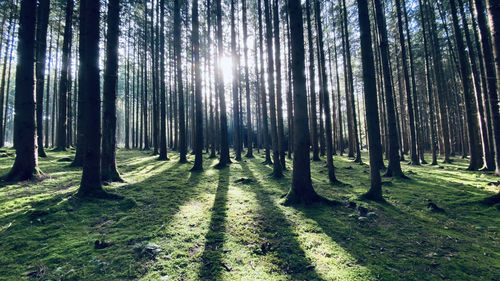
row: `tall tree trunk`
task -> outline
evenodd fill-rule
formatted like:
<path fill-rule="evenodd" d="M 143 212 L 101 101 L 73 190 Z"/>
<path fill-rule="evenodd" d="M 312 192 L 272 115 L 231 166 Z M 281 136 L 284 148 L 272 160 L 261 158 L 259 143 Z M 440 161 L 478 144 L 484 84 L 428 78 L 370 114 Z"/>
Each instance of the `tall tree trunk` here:
<path fill-rule="evenodd" d="M 489 99 L 490 114 L 493 127 L 492 133 L 493 137 L 493 148 L 495 159 L 495 174 L 500 177 L 500 113 L 498 101 L 498 86 L 497 81 L 500 76 L 500 63 L 499 65 L 500 58 L 494 61 L 495 58 L 493 53 L 492 42 L 490 27 L 487 22 L 483 1 L 478 0 L 474 0 L 475 13 L 477 17 L 483 54 L 483 58 L 486 71 L 487 83 L 487 91 Z M 492 21 L 495 18 L 491 17 L 490 19 L 493 24 L 490 26 L 500 28 L 500 22 L 496 23 Z M 500 44 L 500 36 L 496 35 L 495 40 L 497 45 Z M 500 21 L 500 17 L 497 12 L 496 19 Z M 497 56 L 500 56 L 497 47 Z M 497 62 L 496 66 L 497 71 L 495 71 L 495 62 Z M 497 4 L 496 9 L 500 10 Z"/>
<path fill-rule="evenodd" d="M 306 0 L 306 12 L 307 32 L 308 36 L 309 64 L 309 86 L 310 100 L 311 132 L 312 147 L 313 157 L 313 161 L 320 161 L 319 155 L 318 136 L 316 105 L 315 75 L 314 62 L 314 53 L 312 33 L 312 24 L 311 13 L 310 0 Z"/>
<path fill-rule="evenodd" d="M 386 176 L 401 177 L 405 177 L 401 169 L 399 153 L 399 146 L 397 129 L 393 98 L 390 63 L 390 56 L 387 31 L 386 21 L 384 9 L 382 1 L 375 1 L 376 22 L 377 24 L 379 35 L 379 40 L 381 55 L 381 61 L 383 70 L 384 88 L 386 104 L 388 126 L 389 158 L 389 163 Z"/>
<path fill-rule="evenodd" d="M 323 101 L 324 117 L 325 121 L 326 149 L 326 153 L 328 173 L 329 179 L 331 183 L 337 183 L 338 181 L 335 175 L 335 169 L 333 161 L 333 146 L 332 131 L 331 117 L 329 97 L 327 82 L 326 66 L 325 65 L 326 61 L 324 51 L 323 33 L 320 10 L 321 12 L 319 0 L 315 0 L 314 4 L 316 24 L 318 40 L 318 67 L 320 86 L 320 96 Z"/>
<path fill-rule="evenodd" d="M 273 48 L 273 44 L 272 40 L 273 38 L 272 31 L 271 16 L 271 12 L 269 0 L 264 0 L 264 8 L 266 27 L 266 37 L 267 65 L 268 82 L 269 98 L 269 108 L 271 128 L 271 136 L 273 155 L 273 176 L 277 178 L 281 178 L 283 176 L 281 163 L 279 155 L 279 144 L 277 128 L 276 103 L 275 90 L 274 69 Z"/>
<path fill-rule="evenodd" d="M 292 66 L 293 78 L 294 108 L 294 149 L 292 183 L 290 190 L 286 196 L 284 204 L 311 203 L 322 199 L 314 190 L 312 184 L 310 168 L 310 155 L 309 151 L 310 141 L 308 121 L 306 80 L 305 75 L 305 65 L 303 27 L 302 8 L 299 0 L 289 0 L 287 5 L 290 22 Z"/>
<path fill-rule="evenodd" d="M 399 38 L 401 51 L 404 81 L 406 93 L 408 110 L 409 124 L 410 125 L 411 163 L 413 165 L 419 165 L 419 161 L 417 149 L 417 139 L 415 127 L 415 121 L 414 106 L 412 98 L 412 94 L 416 96 L 416 93 L 412 93 L 410 85 L 411 85 L 408 61 L 406 53 L 406 44 L 403 29 L 404 24 L 403 23 L 401 7 L 401 0 L 395 0 L 396 5 L 395 6 L 397 17 Z"/>
<path fill-rule="evenodd" d="M 44 86 L 45 78 L 44 74 L 45 72 L 46 50 L 46 43 L 48 23 L 50 2 L 49 0 L 40 0 L 37 10 L 36 46 L 36 106 L 37 134 L 37 139 L 38 153 L 39 157 L 46 157 L 43 145 L 44 132 L 43 129 L 43 106 Z"/>
<path fill-rule="evenodd" d="M 193 81 L 195 85 L 194 91 L 195 97 L 195 108 L 196 114 L 195 135 L 194 144 L 195 160 L 193 168 L 190 170 L 194 171 L 198 171 L 203 170 L 203 123 L 202 100 L 201 86 L 202 82 L 200 61 L 199 34 L 198 5 L 198 0 L 193 0 L 192 5 L 192 38 L 194 62 L 194 70 L 195 76 Z"/>
<path fill-rule="evenodd" d="M 350 43 L 349 38 L 347 9 L 346 5 L 345 0 L 342 0 L 343 29 L 344 33 L 345 48 L 344 52 L 346 64 L 345 66 L 346 70 L 346 75 L 347 79 L 346 84 L 346 90 L 347 102 L 349 125 L 350 137 L 349 142 L 353 144 L 349 146 L 349 157 L 356 157 L 355 158 L 354 162 L 358 163 L 362 163 L 361 154 L 361 150 L 358 131 L 358 125 L 355 107 L 354 89 L 352 68 Z M 354 150 L 357 154 L 354 156 Z"/>
<path fill-rule="evenodd" d="M 285 155 L 286 145 L 284 133 L 283 114 L 282 106 L 283 102 L 282 100 L 281 67 L 281 56 L 280 31 L 279 22 L 280 18 L 279 11 L 279 5 L 278 0 L 273 0 L 272 7 L 273 5 L 274 33 L 274 44 L 276 68 L 276 98 L 277 132 L 278 139 L 277 137 L 279 157 L 282 169 L 286 169 Z"/>
<path fill-rule="evenodd" d="M 220 128 L 220 157 L 219 162 L 217 165 L 218 168 L 222 168 L 226 167 L 226 165 L 231 163 L 229 152 L 228 133 L 227 118 L 224 85 L 224 79 L 222 71 L 222 67 L 218 63 L 216 75 L 217 89 L 218 87 L 217 93 L 219 104 L 220 110 L 219 114 Z M 219 59 L 223 56 L 222 21 L 222 13 L 221 0 L 216 0 L 216 8 L 217 30 L 217 37 L 218 55 Z"/>
<path fill-rule="evenodd" d="M 164 0 L 160 0 L 160 35 L 159 33 L 160 39 L 160 135 L 159 156 L 158 160 L 168 160 L 167 152 L 166 121 L 166 96 L 165 73 L 165 34 L 164 27 L 165 29 L 164 17 L 165 5 Z"/>
<path fill-rule="evenodd" d="M 261 99 L 261 110 L 263 130 L 263 135 L 265 154 L 265 159 L 264 164 L 270 164 L 272 163 L 270 155 L 269 134 L 268 116 L 267 103 L 267 98 L 264 79 L 264 51 L 263 28 L 262 9 L 261 0 L 257 0 L 258 16 L 259 41 L 260 67 L 260 71 L 259 75 L 260 79 L 260 88 L 259 88 Z"/>
<path fill-rule="evenodd" d="M 36 179 L 40 177 L 41 173 L 38 167 L 38 155 L 36 145 L 36 128 L 34 76 L 35 51 L 35 20 L 36 0 L 23 0 L 21 4 L 19 20 L 19 27 L 17 57 L 20 58 L 16 68 L 15 101 L 14 132 L 14 140 L 16 151 L 16 157 L 13 166 L 10 171 L 3 179 L 7 181 L 19 181 Z"/>
<path fill-rule="evenodd" d="M 180 157 L 179 162 L 183 163 L 187 162 L 186 156 L 187 152 L 186 139 L 186 134 L 185 115 L 183 86 L 182 75 L 182 66 L 181 43 L 181 24 L 180 5 L 179 0 L 175 0 L 174 3 L 174 51 L 176 63 L 177 84 L 178 104 L 179 133 L 179 149 Z"/>
<path fill-rule="evenodd" d="M 364 197 L 371 200 L 379 201 L 383 201 L 381 185 L 380 168 L 380 162 L 376 160 L 381 157 L 382 151 L 381 152 L 380 134 L 377 98 L 375 71 L 373 56 L 372 43 L 370 29 L 370 20 L 367 0 L 357 0 L 360 31 L 362 61 L 366 116 L 369 142 L 371 187 Z"/>
<path fill-rule="evenodd" d="M 236 60 L 237 60 L 236 43 L 235 8 L 235 0 L 231 0 L 231 11 L 230 15 L 231 29 L 231 39 L 232 73 L 232 86 L 233 108 L 233 136 L 234 142 L 235 160 L 240 162 L 241 158 L 241 151 L 240 128 L 240 119 L 239 102 L 238 95 L 239 81 L 239 77 L 237 65 Z"/>
<path fill-rule="evenodd" d="M 482 156 L 480 144 L 478 114 L 475 100 L 470 82 L 470 69 L 468 66 L 468 61 L 462 33 L 458 20 L 458 13 L 455 0 L 450 0 L 450 5 L 454 29 L 456 37 L 462 80 L 462 84 L 464 93 L 467 127 L 470 155 L 470 161 L 468 170 L 478 170 L 482 164 Z"/>
<path fill-rule="evenodd" d="M 420 13 L 422 29 L 422 33 L 424 42 L 424 51 L 425 61 L 424 59 L 425 67 L 426 85 L 426 89 L 428 97 L 428 107 L 430 120 L 429 121 L 431 137 L 430 141 L 431 141 L 432 160 L 431 165 L 437 165 L 437 141 L 435 121 L 434 102 L 434 98 L 431 74 L 432 70 L 431 69 L 429 58 L 429 54 L 428 35 L 427 36 L 428 31 L 426 19 L 424 11 L 427 7 L 423 5 L 422 0 L 419 0 Z"/>
<path fill-rule="evenodd" d="M 59 97 L 58 116 L 56 138 L 56 150 L 62 151 L 66 150 L 67 142 L 67 100 L 71 82 L 69 78 L 70 74 L 68 70 L 70 61 L 70 57 L 72 37 L 72 21 L 74 4 L 73 0 L 67 0 L 66 7 L 65 24 L 62 51 L 62 58 L 61 75 L 59 83 Z"/>
<path fill-rule="evenodd" d="M 447 107 L 446 88 L 444 77 L 444 70 L 442 62 L 442 56 L 441 49 L 439 45 L 435 14 L 433 9 L 429 9 L 430 23 L 430 27 L 431 41 L 432 45 L 431 49 L 434 67 L 435 80 L 437 85 L 437 93 L 439 108 L 440 121 L 442 138 L 441 139 L 443 143 L 444 163 L 448 163 L 451 162 L 450 155 L 450 149 L 449 118 Z"/>
<path fill-rule="evenodd" d="M 119 39 L 120 7 L 119 0 L 109 0 L 108 4 L 107 27 L 106 50 L 106 60 L 104 76 L 103 93 L 103 115 L 102 122 L 103 126 L 102 135 L 101 174 L 101 178 L 103 182 L 122 182 L 116 166 L 116 128 L 117 126 L 116 107 L 118 76 L 118 55 Z"/>
<path fill-rule="evenodd" d="M 78 193 L 79 197 L 118 198 L 105 192 L 102 188 L 101 182 L 100 151 L 100 131 L 101 129 L 100 90 L 98 62 L 99 62 L 99 36 L 100 14 L 100 1 L 86 0 L 80 0 L 80 33 L 81 39 L 84 43 L 83 50 L 80 54 L 80 86 L 82 98 L 86 100 L 85 107 L 84 121 L 86 143 L 85 156 L 83 167 L 82 177 Z"/>
<path fill-rule="evenodd" d="M 246 158 L 253 158 L 252 129 L 252 119 L 251 106 L 250 89 L 248 61 L 248 50 L 247 41 L 248 37 L 247 24 L 247 7 L 246 0 L 242 0 L 242 14 L 243 36 L 243 46 L 244 52 L 245 70 L 244 68 L 245 76 L 245 90 L 246 96 L 247 132 L 247 149 Z"/>

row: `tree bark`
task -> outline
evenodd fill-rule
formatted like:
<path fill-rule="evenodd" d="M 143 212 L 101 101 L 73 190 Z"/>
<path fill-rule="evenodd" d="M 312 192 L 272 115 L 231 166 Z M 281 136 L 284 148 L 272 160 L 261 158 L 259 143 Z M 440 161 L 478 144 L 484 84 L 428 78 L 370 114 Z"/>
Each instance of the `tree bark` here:
<path fill-rule="evenodd" d="M 116 165 L 116 125 L 117 127 L 116 107 L 118 75 L 118 58 L 120 11 L 119 0 L 109 0 L 108 4 L 107 27 L 106 50 L 106 60 L 104 76 L 103 93 L 103 115 L 102 122 L 103 126 L 102 135 L 101 174 L 101 178 L 103 182 L 119 182 L 123 181 L 118 173 Z"/>
<path fill-rule="evenodd" d="M 362 61 L 366 116 L 369 142 L 370 166 L 370 170 L 371 186 L 368 192 L 364 196 L 365 198 L 376 201 L 383 201 L 381 184 L 380 169 L 380 162 L 376 160 L 381 156 L 380 132 L 379 123 L 375 71 L 373 56 L 372 43 L 370 29 L 370 20 L 367 0 L 357 0 L 360 31 Z"/>
<path fill-rule="evenodd" d="M 35 42 L 36 0 L 23 0 L 21 4 L 19 20 L 19 31 L 18 38 L 17 57 L 20 58 L 16 68 L 15 99 L 14 134 L 14 140 L 16 151 L 16 157 L 13 165 L 10 171 L 3 179 L 6 181 L 16 181 L 31 180 L 40 178 L 41 172 L 38 167 L 38 157 L 36 139 L 35 91 L 34 70 L 35 56 L 34 58 Z"/>

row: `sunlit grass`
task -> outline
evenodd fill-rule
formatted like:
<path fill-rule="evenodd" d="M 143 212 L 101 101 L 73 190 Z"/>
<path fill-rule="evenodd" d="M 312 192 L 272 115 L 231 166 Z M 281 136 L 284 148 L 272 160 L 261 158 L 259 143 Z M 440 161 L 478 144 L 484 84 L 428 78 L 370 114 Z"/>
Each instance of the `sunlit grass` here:
<path fill-rule="evenodd" d="M 77 200 L 72 197 L 79 185 L 81 170 L 57 160 L 73 156 L 73 152 L 49 152 L 49 158 L 40 160 L 40 167 L 50 177 L 40 182 L 26 182 L 0 187 L 0 280 L 211 280 L 442 280 L 491 280 L 500 276 L 500 219 L 498 206 L 486 207 L 476 202 L 499 189 L 487 184 L 498 180 L 490 174 L 464 171 L 468 161 L 456 158 L 453 164 L 413 166 L 403 163 L 402 167 L 411 180 L 383 179 L 386 204 L 361 201 L 359 197 L 369 188 L 369 166 L 354 164 L 350 158 L 335 156 L 336 175 L 346 186 L 328 184 L 325 161 L 312 163 L 312 175 L 315 188 L 322 196 L 342 202 L 351 201 L 374 212 L 376 217 L 360 222 L 358 211 L 344 206 L 334 207 L 323 205 L 287 207 L 280 204 L 290 185 L 291 170 L 287 170 L 282 180 L 271 179 L 272 167 L 262 165 L 263 155 L 233 163 L 225 170 L 214 170 L 217 159 L 205 159 L 203 172 L 190 173 L 193 157 L 189 155 L 190 164 L 179 164 L 176 152 L 169 153 L 170 161 L 159 161 L 150 152 L 118 150 L 117 164 L 125 183 L 114 183 L 104 188 L 126 197 L 123 201 Z M 0 172 L 7 173 L 14 159 L 12 155 L 0 158 Z M 159 248 L 158 254 L 139 254 L 147 242 Z M 426 208 L 430 200 L 444 209 L 445 213 L 433 213 Z M 95 240 L 112 244 L 104 249 L 94 249 Z"/>

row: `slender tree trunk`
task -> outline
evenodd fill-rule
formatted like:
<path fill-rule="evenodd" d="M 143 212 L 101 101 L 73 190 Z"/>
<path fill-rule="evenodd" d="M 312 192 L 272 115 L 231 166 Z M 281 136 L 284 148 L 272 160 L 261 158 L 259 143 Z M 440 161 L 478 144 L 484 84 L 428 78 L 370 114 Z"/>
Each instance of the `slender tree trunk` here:
<path fill-rule="evenodd" d="M 185 111 L 184 104 L 184 91 L 183 87 L 182 74 L 182 66 L 181 43 L 181 24 L 180 5 L 179 0 L 174 0 L 174 50 L 176 61 L 177 86 L 178 102 L 179 135 L 179 147 L 180 157 L 179 162 L 183 163 L 187 162 L 186 156 L 187 152 L 186 139 Z"/>
<path fill-rule="evenodd" d="M 59 99 L 57 128 L 56 137 L 56 150 L 62 151 L 66 150 L 67 142 L 67 100 L 70 87 L 70 83 L 69 79 L 70 73 L 68 70 L 70 61 L 72 34 L 72 21 L 74 4 L 73 0 L 67 0 L 66 7 L 65 24 L 62 51 L 62 58 L 61 75 L 59 83 Z"/>
<path fill-rule="evenodd" d="M 218 63 L 217 72 L 217 86 L 218 90 L 217 93 L 219 102 L 220 110 L 219 116 L 220 120 L 220 157 L 219 162 L 217 165 L 218 168 L 222 168 L 226 167 L 226 165 L 231 163 L 229 152 L 228 133 L 227 118 L 224 85 L 224 79 L 221 66 Z M 217 30 L 217 34 L 218 56 L 220 59 L 223 55 L 222 22 L 222 13 L 221 0 L 216 0 L 216 8 Z"/>
<path fill-rule="evenodd" d="M 232 66 L 232 73 L 233 71 L 232 80 L 232 87 L 233 109 L 233 136 L 234 142 L 235 160 L 240 162 L 241 158 L 241 151 L 240 128 L 240 115 L 239 106 L 238 91 L 239 77 L 237 65 L 236 60 L 237 60 L 236 45 L 235 8 L 235 0 L 231 0 L 231 11 L 230 15 L 231 29 L 231 42 Z"/>
<path fill-rule="evenodd" d="M 406 53 L 406 45 L 405 38 L 403 30 L 403 26 L 404 26 L 402 17 L 401 4 L 400 0 L 395 0 L 395 7 L 397 16 L 400 45 L 401 51 L 403 71 L 407 101 L 410 130 L 411 154 L 411 165 L 419 165 L 419 162 L 417 148 L 417 139 L 415 127 L 415 120 L 414 103 L 412 99 L 412 94 L 416 96 L 416 93 L 412 93 L 411 87 L 410 74 L 410 70 L 408 65 L 408 61 Z"/>
<path fill-rule="evenodd" d="M 399 153 L 399 146 L 395 113 L 392 89 L 390 62 L 390 56 L 387 31 L 386 22 L 383 4 L 381 1 L 375 1 L 376 21 L 378 27 L 381 56 L 381 60 L 383 71 L 384 84 L 388 126 L 389 156 L 389 163 L 386 176 L 401 177 L 405 177 L 401 169 Z"/>
<path fill-rule="evenodd" d="M 193 168 L 190 170 L 194 171 L 198 171 L 203 170 L 203 158 L 202 154 L 203 150 L 203 114 L 202 110 L 201 75 L 199 37 L 198 3 L 198 0 L 193 0 L 192 5 L 192 41 L 194 52 L 194 69 L 195 75 L 194 79 L 195 89 L 195 108 L 196 114 L 195 135 L 194 144 L 195 160 Z"/>
<path fill-rule="evenodd" d="M 102 122 L 103 126 L 102 135 L 101 174 L 101 178 L 103 182 L 119 182 L 123 181 L 118 173 L 116 165 L 116 128 L 117 126 L 116 107 L 118 76 L 118 55 L 119 39 L 120 7 L 119 0 L 109 0 L 108 5 L 107 27 L 106 50 L 106 60 L 104 76 L 103 93 L 103 117 Z"/>
<path fill-rule="evenodd" d="M 160 38 L 160 101 L 160 135 L 159 156 L 158 160 L 168 160 L 167 152 L 166 119 L 166 96 L 165 73 L 165 37 L 164 32 L 165 25 L 164 21 L 165 15 L 164 17 L 165 5 L 164 0 L 160 0 Z"/>
<path fill-rule="evenodd" d="M 267 62 L 268 70 L 267 68 L 268 79 L 269 101 L 269 105 L 271 129 L 271 136 L 273 155 L 273 176 L 277 178 L 281 178 L 283 176 L 281 163 L 279 155 L 279 143 L 277 127 L 276 104 L 275 89 L 274 70 L 273 47 L 272 36 L 271 12 L 269 0 L 264 0 L 264 8 L 266 28 Z"/>
<path fill-rule="evenodd" d="M 309 84 L 310 100 L 311 132 L 312 143 L 313 161 L 320 161 L 319 154 L 317 121 L 316 102 L 315 78 L 314 59 L 314 53 L 312 33 L 312 24 L 311 13 L 310 0 L 306 0 L 306 13 L 307 31 L 308 37 L 309 61 Z"/>
<path fill-rule="evenodd" d="M 259 43 L 260 59 L 260 86 L 261 106 L 261 110 L 263 129 L 263 135 L 265 154 L 265 160 L 264 164 L 270 164 L 272 163 L 270 155 L 269 138 L 268 112 L 267 107 L 267 96 L 265 87 L 264 76 L 264 56 L 263 52 L 264 48 L 263 33 L 263 26 L 261 0 L 257 0 L 258 14 Z"/>
<path fill-rule="evenodd" d="M 43 106 L 44 86 L 45 78 L 44 74 L 45 72 L 46 50 L 46 42 L 50 4 L 49 0 L 40 0 L 37 10 L 36 46 L 36 106 L 37 134 L 37 139 L 38 153 L 39 157 L 47 157 L 43 147 L 43 140 L 44 136 L 43 125 Z"/>

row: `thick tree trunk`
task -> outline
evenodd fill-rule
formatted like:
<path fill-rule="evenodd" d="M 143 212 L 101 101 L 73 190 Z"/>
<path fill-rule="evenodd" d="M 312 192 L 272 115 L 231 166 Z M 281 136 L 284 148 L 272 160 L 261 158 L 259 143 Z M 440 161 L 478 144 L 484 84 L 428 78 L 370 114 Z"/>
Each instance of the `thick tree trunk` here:
<path fill-rule="evenodd" d="M 305 66 L 302 10 L 299 0 L 289 0 L 287 4 L 290 21 L 292 67 L 293 77 L 294 109 L 294 148 L 292 185 L 285 199 L 285 204 L 309 203 L 321 200 L 318 194 L 313 189 L 310 170 L 310 158 L 309 151 L 310 141 L 308 121 L 306 80 L 305 75 Z"/>
<path fill-rule="evenodd" d="M 84 131 L 86 142 L 85 156 L 83 166 L 82 177 L 78 194 L 81 197 L 113 198 L 114 197 L 104 191 L 101 184 L 100 153 L 100 137 L 101 123 L 99 72 L 98 66 L 99 58 L 99 35 L 100 13 L 100 1 L 86 0 L 80 0 L 80 35 L 84 35 L 83 44 L 83 52 L 80 53 L 80 68 L 79 72 L 81 76 L 80 84 L 81 94 L 81 98 L 86 100 L 85 104 L 84 125 Z"/>
<path fill-rule="evenodd" d="M 41 173 L 38 167 L 38 157 L 36 141 L 36 128 L 34 76 L 35 51 L 35 20 L 36 0 L 25 0 L 21 2 L 20 13 L 17 56 L 19 59 L 16 69 L 15 100 L 14 133 L 14 140 L 16 151 L 16 157 L 13 166 L 10 171 L 3 179 L 7 181 L 15 181 L 30 180 L 39 178 Z"/>
<path fill-rule="evenodd" d="M 362 61 L 366 116 L 367 121 L 369 144 L 370 164 L 371 186 L 369 191 L 363 196 L 368 199 L 378 201 L 383 201 L 381 185 L 380 168 L 380 162 L 376 160 L 381 156 L 380 134 L 377 98 L 375 71 L 373 56 L 372 43 L 370 29 L 370 20 L 367 0 L 357 0 L 360 31 Z"/>

